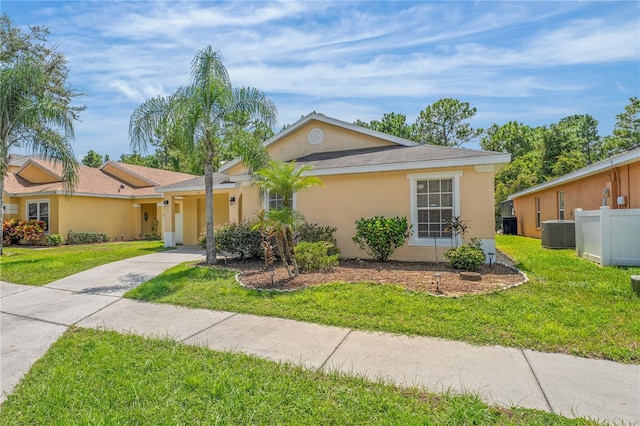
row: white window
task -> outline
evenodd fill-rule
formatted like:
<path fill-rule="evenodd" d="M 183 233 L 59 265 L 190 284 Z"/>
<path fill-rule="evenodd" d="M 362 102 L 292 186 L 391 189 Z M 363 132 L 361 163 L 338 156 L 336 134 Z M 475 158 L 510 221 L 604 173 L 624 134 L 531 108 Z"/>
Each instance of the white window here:
<path fill-rule="evenodd" d="M 436 238 L 451 237 L 451 233 L 447 228 L 447 220 L 451 219 L 453 215 L 453 179 L 448 178 L 446 179 L 440 179 L 418 180 L 416 183 L 417 223 L 417 228 L 418 238 Z"/>
<path fill-rule="evenodd" d="M 264 208 L 266 211 L 273 210 L 278 210 L 284 208 L 284 198 L 280 194 L 273 192 L 269 192 L 264 200 Z M 291 208 L 295 210 L 296 204 L 296 193 L 294 193 L 291 202 Z"/>
<path fill-rule="evenodd" d="M 456 172 L 411 174 L 407 176 L 410 181 L 411 199 L 411 221 L 413 233 L 409 245 L 432 245 L 445 246 L 451 244 L 451 232 L 447 230 L 447 220 L 460 215 L 459 179 L 463 172 Z"/>
<path fill-rule="evenodd" d="M 564 192 L 559 190 L 558 195 L 558 219 L 560 220 L 564 220 L 565 218 L 565 213 L 564 196 Z"/>
<path fill-rule="evenodd" d="M 541 224 L 541 217 L 540 202 L 540 198 L 535 196 L 536 219 L 536 228 L 540 228 Z"/>
<path fill-rule="evenodd" d="M 45 222 L 46 226 L 45 234 L 49 234 L 49 200 L 33 200 L 31 201 L 27 201 L 27 220 L 39 220 Z"/>

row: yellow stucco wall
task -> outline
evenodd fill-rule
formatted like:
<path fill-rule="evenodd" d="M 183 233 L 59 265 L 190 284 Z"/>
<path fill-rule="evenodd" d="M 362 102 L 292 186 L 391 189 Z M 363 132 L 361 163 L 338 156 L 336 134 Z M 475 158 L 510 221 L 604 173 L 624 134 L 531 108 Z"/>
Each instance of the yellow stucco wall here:
<path fill-rule="evenodd" d="M 63 236 L 70 230 L 77 232 L 99 232 L 108 234 L 112 240 L 124 238 L 126 240 L 144 238 L 146 233 L 150 234 L 151 217 L 155 217 L 157 213 L 154 212 L 155 204 L 161 200 L 139 200 L 75 196 L 71 197 L 59 196 L 59 228 Z M 143 206 L 150 205 L 144 208 L 149 212 L 150 218 L 145 225 L 149 228 L 143 228 L 142 222 Z"/>
<path fill-rule="evenodd" d="M 5 219 L 14 218 L 27 219 L 27 202 L 39 200 L 49 202 L 49 228 L 47 234 L 61 234 L 64 238 L 69 231 L 80 232 L 107 233 L 112 241 L 123 239 L 130 240 L 142 238 L 151 233 L 151 225 L 153 220 L 157 218 L 161 223 L 161 210 L 156 206 L 162 199 L 145 199 L 139 200 L 99 197 L 72 196 L 52 194 L 27 197 L 5 197 L 3 202 L 18 205 L 18 215 L 5 215 Z M 148 212 L 148 220 L 144 222 L 144 212 Z M 163 225 L 160 223 L 159 233 Z"/>
<path fill-rule="evenodd" d="M 484 239 L 494 239 L 493 172 L 477 172 L 472 166 L 459 169 L 419 170 L 393 172 L 322 176 L 324 186 L 317 187 L 295 194 L 295 208 L 302 213 L 308 222 L 337 228 L 335 235 L 344 258 L 359 258 L 367 256 L 351 241 L 356 232 L 355 221 L 360 218 L 368 218 L 381 215 L 389 217 L 404 216 L 411 221 L 411 192 L 409 174 L 420 173 L 440 173 L 461 172 L 460 180 L 460 216 L 472 224 L 466 236 L 467 241 L 473 237 Z M 426 260 L 434 262 L 436 255 L 433 245 L 430 241 L 424 246 L 408 245 L 397 250 L 392 259 L 410 261 Z M 251 187 L 242 187 L 243 219 L 251 221 L 255 220 L 255 212 L 263 209 L 263 204 L 258 200 L 256 188 Z M 443 252 L 449 248 L 450 240 L 446 239 L 445 243 L 438 247 L 438 260 L 444 260 Z"/>

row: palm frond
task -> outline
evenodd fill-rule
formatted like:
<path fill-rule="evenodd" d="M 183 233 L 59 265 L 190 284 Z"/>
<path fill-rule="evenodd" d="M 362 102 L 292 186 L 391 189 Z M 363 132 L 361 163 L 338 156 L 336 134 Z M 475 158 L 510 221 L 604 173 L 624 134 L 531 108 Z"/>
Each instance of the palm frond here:
<path fill-rule="evenodd" d="M 129 129 L 129 137 L 131 142 L 132 150 L 140 152 L 145 152 L 148 145 L 153 139 L 156 134 L 157 127 L 162 125 L 166 128 L 169 126 L 171 106 L 171 98 L 165 98 L 159 96 L 146 101 L 133 111 L 130 118 Z"/>

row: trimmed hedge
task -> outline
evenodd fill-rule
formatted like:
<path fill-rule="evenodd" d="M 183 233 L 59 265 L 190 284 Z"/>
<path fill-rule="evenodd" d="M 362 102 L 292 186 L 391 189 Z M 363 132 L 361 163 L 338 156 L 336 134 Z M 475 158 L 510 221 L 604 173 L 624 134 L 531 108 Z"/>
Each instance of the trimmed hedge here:
<path fill-rule="evenodd" d="M 480 240 L 474 237 L 469 244 L 464 244 L 459 247 L 450 249 L 445 252 L 444 255 L 454 268 L 470 271 L 476 271 L 485 263 L 486 257 L 484 251 L 482 250 Z"/>
<path fill-rule="evenodd" d="M 325 241 L 313 242 L 303 242 L 298 243 L 294 248 L 294 251 L 297 263 L 300 269 L 308 271 L 317 270 L 326 270 L 338 265 L 338 254 L 329 255 L 330 248 L 336 248 L 332 244 Z"/>
<path fill-rule="evenodd" d="M 305 222 L 296 228 L 297 234 L 297 242 L 308 242 L 312 243 L 321 242 L 325 242 L 331 245 L 328 250 L 328 255 L 339 255 L 340 251 L 337 247 L 337 242 L 333 234 L 337 231 L 337 228 L 329 226 L 322 226 L 316 223 L 309 223 Z"/>
<path fill-rule="evenodd" d="M 401 217 L 387 218 L 383 216 L 376 216 L 368 219 L 362 218 L 356 221 L 356 235 L 351 239 L 364 251 L 377 261 L 382 262 L 386 262 L 397 248 L 403 246 L 411 235 L 412 231 L 410 226 L 406 217 Z"/>
<path fill-rule="evenodd" d="M 75 244 L 82 244 L 97 243 L 108 242 L 111 238 L 105 233 L 97 233 L 83 232 L 77 233 L 70 230 L 67 235 L 66 244 L 72 245 Z"/>

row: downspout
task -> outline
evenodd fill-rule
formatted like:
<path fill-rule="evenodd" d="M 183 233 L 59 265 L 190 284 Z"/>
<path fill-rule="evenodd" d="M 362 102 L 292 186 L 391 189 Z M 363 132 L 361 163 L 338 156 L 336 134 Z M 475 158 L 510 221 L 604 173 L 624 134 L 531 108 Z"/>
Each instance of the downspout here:
<path fill-rule="evenodd" d="M 627 205 L 629 209 L 631 206 L 631 181 L 630 174 L 631 174 L 630 170 L 630 166 L 631 165 L 627 164 L 627 179 L 628 181 L 627 186 L 628 196 L 627 194 L 628 200 L 627 199 L 628 204 Z"/>
<path fill-rule="evenodd" d="M 619 174 L 616 166 L 613 170 L 615 178 L 614 177 L 616 184 L 617 182 L 617 188 L 615 200 L 615 209 L 619 209 L 619 205 L 617 201 L 617 199 L 621 194 L 621 190 Z M 612 204 L 614 204 L 614 201 L 612 196 Z"/>

